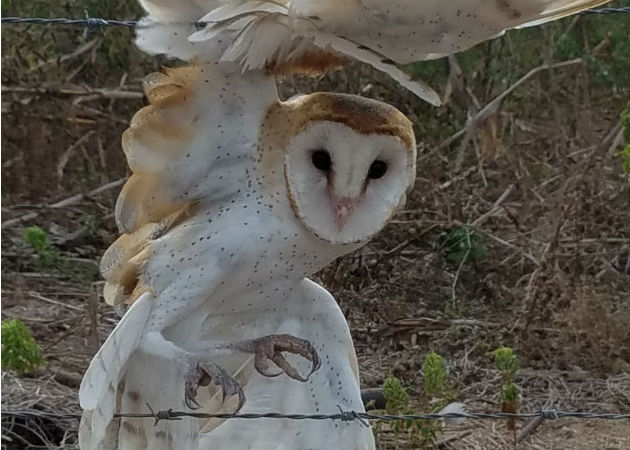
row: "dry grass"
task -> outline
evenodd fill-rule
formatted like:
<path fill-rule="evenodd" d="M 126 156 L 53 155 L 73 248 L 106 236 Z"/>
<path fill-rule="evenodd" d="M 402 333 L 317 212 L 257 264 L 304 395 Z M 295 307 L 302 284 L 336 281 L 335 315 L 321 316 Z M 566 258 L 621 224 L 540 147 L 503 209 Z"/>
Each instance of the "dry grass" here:
<path fill-rule="evenodd" d="M 454 62 L 440 61 L 422 67 L 422 75 L 434 86 L 450 86 L 451 102 L 438 110 L 417 101 L 379 74 L 358 65 L 320 79 L 285 83 L 283 96 L 317 89 L 360 93 L 395 104 L 414 120 L 420 148 L 417 184 L 406 206 L 372 244 L 325 269 L 319 277 L 336 296 L 352 327 L 365 387 L 379 386 L 392 373 L 410 387 L 415 407 L 426 408 L 421 367 L 425 355 L 433 349 L 445 357 L 456 396 L 475 412 L 499 412 L 499 376 L 492 364 L 491 351 L 502 345 L 513 346 L 522 364 L 515 381 L 522 389 L 521 410 L 534 410 L 551 401 L 557 409 L 617 412 L 630 409 L 628 299 L 630 232 L 628 225 L 628 181 L 616 152 L 622 142 L 618 117 L 628 98 L 627 83 L 619 79 L 601 81 L 592 59 L 605 66 L 617 57 L 615 40 L 602 38 L 590 18 L 520 32 L 460 56 Z M 44 373 L 23 380 L 4 373 L 3 409 L 76 411 L 76 384 L 94 352 L 118 318 L 103 302 L 98 303 L 96 328 L 87 320 L 100 285 L 90 266 L 117 235 L 112 215 L 115 189 L 62 208 L 50 209 L 44 205 L 126 176 L 119 140 L 131 114 L 143 104 L 141 100 L 69 94 L 67 90 L 103 88 L 139 92 L 141 76 L 157 66 L 130 48 L 118 49 L 119 67 L 106 58 L 113 47 L 95 46 L 82 56 L 35 68 L 50 55 L 38 57 L 39 31 L 29 29 L 18 46 L 5 35 L 14 29 L 3 30 L 3 86 L 37 88 L 2 92 L 2 202 L 3 221 L 34 211 L 39 217 L 2 230 L 2 316 L 22 318 L 44 348 L 48 362 Z M 521 443 L 518 448 L 629 448 L 628 422 L 547 421 Z M 514 448 L 514 435 L 500 422 L 469 422 L 443 434 L 444 448 Z M 72 261 L 73 270 L 38 266 L 21 238 L 23 227 L 34 224 L 47 229 L 63 257 Z M 48 446 L 60 445 L 66 431 L 73 432 L 75 424 L 28 423 L 33 434 L 23 433 L 24 424 L 10 425 L 3 416 L 3 433 L 18 433 L 3 448 L 24 448 L 21 437 Z M 465 226 L 478 237 L 486 255 L 460 264 L 449 259 L 442 236 Z M 532 69 L 548 63 L 572 60 L 579 56 L 584 61 L 537 72 L 479 117 L 480 110 Z M 585 50 L 579 55 L 552 50 L 558 34 L 575 32 Z M 80 47 L 74 31 L 48 30 L 66 55 Z M 384 431 L 382 449 L 396 446 Z M 64 446 L 73 445 L 70 433 Z"/>

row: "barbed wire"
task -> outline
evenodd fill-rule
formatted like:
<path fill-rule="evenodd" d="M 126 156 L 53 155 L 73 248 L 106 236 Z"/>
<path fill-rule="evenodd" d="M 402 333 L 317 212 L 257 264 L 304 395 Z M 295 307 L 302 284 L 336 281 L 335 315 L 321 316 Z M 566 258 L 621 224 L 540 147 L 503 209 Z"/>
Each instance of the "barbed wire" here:
<path fill-rule="evenodd" d="M 89 17 L 86 12 L 86 17 L 74 19 L 66 18 L 17 17 L 2 17 L 0 22 L 8 24 L 24 24 L 45 25 L 49 24 L 60 25 L 66 25 L 82 27 L 88 29 L 107 27 L 147 28 L 160 26 L 165 24 L 155 22 L 151 23 L 141 23 L 135 20 L 119 20 Z M 630 7 L 620 7 L 618 8 L 605 8 L 591 9 L 579 12 L 578 15 L 598 15 L 621 14 L 630 14 Z M 188 22 L 184 23 L 201 27 L 205 26 L 209 22 Z"/>
<path fill-rule="evenodd" d="M 585 10 L 577 13 L 578 15 L 601 14 L 609 14 L 626 13 L 630 13 L 630 7 L 621 7 L 617 8 L 602 8 Z"/>
<path fill-rule="evenodd" d="M 132 20 L 116 20 L 88 17 L 80 19 L 56 18 L 46 18 L 30 17 L 26 18 L 18 17 L 2 17 L 0 22 L 10 24 L 28 24 L 43 25 L 47 24 L 66 25 L 78 26 L 88 28 L 97 28 L 109 26 L 114 27 L 119 27 L 138 28 L 138 21 Z"/>
<path fill-rule="evenodd" d="M 220 413 L 216 414 L 169 410 L 154 411 L 148 404 L 149 413 L 124 413 L 114 414 L 115 418 L 136 418 L 140 419 L 149 418 L 155 420 L 155 425 L 162 420 L 180 420 L 184 417 L 196 418 L 241 419 L 277 419 L 300 420 L 327 420 L 358 421 L 367 426 L 366 420 L 387 421 L 457 419 L 497 419 L 525 419 L 540 418 L 548 420 L 556 420 L 564 418 L 571 418 L 589 420 L 594 419 L 617 420 L 630 420 L 630 413 L 607 413 L 564 411 L 552 409 L 542 409 L 534 412 L 522 413 L 479 413 L 469 412 L 447 413 L 411 414 L 398 415 L 388 414 L 375 414 L 342 409 L 338 406 L 340 412 L 332 414 L 291 414 L 270 412 L 264 413 L 244 413 L 240 414 Z M 4 416 L 67 419 L 80 419 L 82 415 L 78 413 L 61 413 L 26 411 L 4 410 L 0 414 Z"/>

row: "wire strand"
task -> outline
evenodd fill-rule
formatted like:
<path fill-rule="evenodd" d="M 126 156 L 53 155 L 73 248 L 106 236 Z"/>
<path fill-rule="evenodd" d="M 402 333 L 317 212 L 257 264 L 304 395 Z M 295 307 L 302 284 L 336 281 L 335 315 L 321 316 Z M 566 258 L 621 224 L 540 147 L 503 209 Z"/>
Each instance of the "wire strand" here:
<path fill-rule="evenodd" d="M 136 28 L 147 28 L 160 26 L 166 24 L 160 23 L 151 23 L 143 24 L 135 20 L 121 20 L 98 18 L 91 17 L 87 16 L 81 19 L 59 18 L 23 17 L 2 17 L 1 22 L 5 24 L 25 24 L 46 25 L 50 24 L 57 25 L 67 25 L 88 28 L 119 27 Z M 630 14 L 630 7 L 620 7 L 618 8 L 602 8 L 585 10 L 578 13 L 580 15 L 599 15 L 622 14 Z M 204 27 L 208 22 L 187 22 L 187 24 Z"/>
<path fill-rule="evenodd" d="M 243 419 L 249 420 L 256 419 L 320 420 L 363 421 L 367 420 L 386 421 L 413 420 L 466 419 L 497 419 L 529 419 L 538 417 L 549 420 L 555 420 L 565 418 L 572 418 L 588 420 L 594 419 L 617 420 L 630 420 L 630 413 L 605 413 L 589 412 L 559 411 L 552 409 L 542 409 L 538 411 L 526 413 L 475 413 L 471 412 L 455 413 L 408 414 L 402 415 L 380 414 L 342 410 L 339 406 L 340 412 L 332 414 L 290 414 L 270 412 L 264 413 L 246 413 L 238 414 L 224 413 L 212 414 L 170 410 L 163 410 L 155 412 L 147 405 L 150 412 L 146 413 L 123 413 L 113 414 L 117 418 L 136 418 L 141 419 L 150 418 L 158 422 L 164 420 L 180 420 L 185 417 L 196 418 Z M 70 419 L 81 419 L 81 413 L 59 413 L 7 410 L 1 411 L 2 416 L 47 418 Z"/>

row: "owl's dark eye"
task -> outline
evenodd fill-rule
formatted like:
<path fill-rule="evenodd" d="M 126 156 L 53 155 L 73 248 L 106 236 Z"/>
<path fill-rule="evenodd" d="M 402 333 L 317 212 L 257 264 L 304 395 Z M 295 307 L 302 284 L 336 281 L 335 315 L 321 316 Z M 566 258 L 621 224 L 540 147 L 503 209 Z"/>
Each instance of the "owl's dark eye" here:
<path fill-rule="evenodd" d="M 383 177 L 387 171 L 388 168 L 387 163 L 381 160 L 375 160 L 371 165 L 368 171 L 368 178 L 373 179 L 377 179 Z"/>
<path fill-rule="evenodd" d="M 331 167 L 331 159 L 330 154 L 325 150 L 321 149 L 313 152 L 312 155 L 312 162 L 315 168 L 325 172 L 329 171 Z"/>

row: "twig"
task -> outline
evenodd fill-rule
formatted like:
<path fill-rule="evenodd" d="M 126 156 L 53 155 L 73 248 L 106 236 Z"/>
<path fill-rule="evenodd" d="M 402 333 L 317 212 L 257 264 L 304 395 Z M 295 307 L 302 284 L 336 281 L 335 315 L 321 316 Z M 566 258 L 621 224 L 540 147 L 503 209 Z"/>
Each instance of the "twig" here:
<path fill-rule="evenodd" d="M 63 173 L 66 166 L 73 152 L 81 145 L 88 140 L 88 139 L 97 132 L 95 130 L 91 130 L 80 138 L 73 144 L 66 149 L 61 156 L 59 161 L 57 165 L 57 174 L 59 182 L 63 177 Z"/>
<path fill-rule="evenodd" d="M 473 430 L 468 430 L 461 433 L 456 434 L 443 439 L 435 443 L 434 448 L 442 448 L 454 442 L 464 438 L 472 434 Z M 540 419 L 543 420 L 545 419 Z"/>
<path fill-rule="evenodd" d="M 92 197 L 122 185 L 126 181 L 126 177 L 121 179 L 102 185 L 86 193 L 80 193 L 49 205 L 44 205 L 43 209 L 55 209 L 67 207 L 75 204 L 86 198 Z M 5 229 L 25 221 L 31 220 L 39 216 L 40 212 L 30 212 L 19 217 L 7 220 L 1 224 L 0 228 Z"/>
<path fill-rule="evenodd" d="M 63 87 L 54 88 L 54 87 L 36 87 L 6 86 L 2 85 L 1 89 L 2 93 L 12 93 L 49 94 L 53 94 L 67 96 L 94 96 L 94 98 L 119 99 L 137 100 L 143 98 L 144 94 L 139 91 L 127 91 L 118 89 L 98 88 Z"/>
<path fill-rule="evenodd" d="M 79 311 L 83 312 L 82 308 L 71 305 L 55 300 L 45 297 L 38 293 L 34 291 L 29 291 L 28 294 L 30 297 L 55 305 L 61 306 L 75 311 Z"/>
<path fill-rule="evenodd" d="M 453 184 L 462 180 L 468 177 L 478 169 L 476 166 L 471 166 L 459 174 L 445 182 L 441 184 L 436 188 L 427 194 L 432 195 L 438 192 L 446 189 Z"/>
<path fill-rule="evenodd" d="M 43 67 L 47 65 L 56 63 L 59 64 L 75 58 L 89 51 L 94 48 L 96 48 L 101 44 L 102 40 L 100 39 L 94 39 L 81 46 L 71 53 L 58 57 L 52 58 L 46 61 L 41 62 L 36 66 L 28 70 L 29 73 L 36 71 Z"/>
<path fill-rule="evenodd" d="M 503 92 L 496 97 L 471 118 L 469 119 L 464 127 L 441 143 L 437 149 L 442 149 L 447 147 L 458 138 L 466 134 L 469 129 L 486 120 L 496 112 L 503 100 L 517 88 L 536 74 L 542 71 L 557 68 L 583 63 L 582 57 L 570 60 L 552 64 L 544 64 L 531 70 Z"/>
<path fill-rule="evenodd" d="M 509 196 L 515 187 L 515 184 L 510 184 L 503 193 L 495 202 L 490 210 L 485 213 L 472 222 L 472 227 L 477 227 L 496 212 L 505 199 Z"/>
<path fill-rule="evenodd" d="M 516 250 L 522 255 L 538 266 L 542 263 L 534 257 L 534 256 L 527 252 L 525 250 L 490 233 L 481 229 L 482 230 L 478 230 L 478 231 L 500 244 L 504 245 L 508 247 Z"/>

